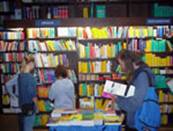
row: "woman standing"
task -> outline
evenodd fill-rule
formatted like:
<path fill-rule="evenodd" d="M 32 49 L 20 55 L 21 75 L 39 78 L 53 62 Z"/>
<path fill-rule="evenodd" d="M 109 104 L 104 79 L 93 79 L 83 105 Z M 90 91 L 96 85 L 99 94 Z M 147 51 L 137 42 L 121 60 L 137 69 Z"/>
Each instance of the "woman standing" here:
<path fill-rule="evenodd" d="M 54 108 L 57 109 L 55 108 L 62 109 L 74 109 L 75 107 L 75 95 L 74 86 L 72 82 L 68 77 L 67 69 L 62 65 L 58 65 L 56 68 L 55 73 L 57 79 L 52 85 L 49 92 L 49 99 L 52 101 L 54 101 Z"/>
<path fill-rule="evenodd" d="M 135 118 L 135 114 L 137 110 L 142 104 L 148 88 L 150 83 L 149 84 L 149 79 L 151 79 L 153 85 L 154 83 L 154 77 L 152 74 L 151 70 L 142 60 L 142 56 L 141 54 L 126 50 L 122 50 L 117 57 L 117 61 L 119 64 L 123 72 L 126 73 L 127 77 L 128 83 L 133 84 L 135 87 L 135 92 L 134 96 L 126 98 L 118 96 L 116 97 L 116 101 L 118 105 L 120 108 L 121 109 L 126 112 L 126 117 L 127 115 L 126 122 L 128 127 L 127 131 L 134 130 L 136 130 L 134 126 Z M 149 74 L 150 78 L 148 78 L 148 76 L 144 71 L 144 70 Z"/>
<path fill-rule="evenodd" d="M 35 65 L 34 62 L 34 58 L 31 56 L 26 56 L 22 62 L 21 68 L 21 72 L 18 77 L 19 93 L 19 104 L 22 110 L 22 115 L 20 119 L 20 130 L 23 131 L 31 131 L 33 130 L 34 120 L 35 119 L 36 103 L 37 98 L 36 97 L 36 79 L 34 78 L 32 73 L 33 73 Z"/>

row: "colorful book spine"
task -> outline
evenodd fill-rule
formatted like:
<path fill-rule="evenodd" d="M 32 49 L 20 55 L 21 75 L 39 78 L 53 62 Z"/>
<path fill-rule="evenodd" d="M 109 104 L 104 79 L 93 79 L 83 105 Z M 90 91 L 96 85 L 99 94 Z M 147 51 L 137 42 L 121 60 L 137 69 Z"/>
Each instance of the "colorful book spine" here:
<path fill-rule="evenodd" d="M 0 64 L 0 68 L 2 71 L 2 73 L 17 73 L 19 71 L 20 67 L 20 65 L 15 63 L 16 64 L 12 63 L 7 63 L 3 64 Z"/>
<path fill-rule="evenodd" d="M 27 31 L 27 38 L 31 39 L 42 38 L 55 38 L 55 28 L 28 28 Z"/>
<path fill-rule="evenodd" d="M 40 42 L 36 40 L 31 40 L 29 41 L 28 42 L 28 50 L 31 52 L 49 52 L 53 51 L 51 52 L 58 51 L 74 51 L 76 50 L 76 46 L 75 41 L 69 40 L 47 40 L 43 42 Z"/>
<path fill-rule="evenodd" d="M 23 32 L 17 31 L 19 32 L 3 32 L 2 37 L 3 40 L 24 40 L 25 38 L 24 32 Z"/>
<path fill-rule="evenodd" d="M 118 44 L 120 43 L 118 42 L 116 43 L 109 43 L 104 45 L 96 44 L 89 43 L 86 45 L 81 44 L 77 45 L 79 46 L 79 54 L 80 58 L 88 58 L 92 59 L 97 58 L 101 59 L 104 58 L 102 59 L 109 58 L 115 58 L 118 53 L 119 53 L 120 49 L 122 49 L 123 43 Z M 120 46 L 122 47 L 119 47 Z"/>
<path fill-rule="evenodd" d="M 24 53 L 4 53 L 3 56 L 3 61 L 6 62 L 21 62 L 23 59 L 25 55 Z"/>
<path fill-rule="evenodd" d="M 173 65 L 173 57 L 172 56 L 168 56 L 164 57 L 156 56 L 156 55 L 151 53 L 147 53 L 146 55 L 145 53 L 145 58 L 144 59 L 147 64 L 152 67 L 154 66 L 158 67 L 171 66 Z"/>
<path fill-rule="evenodd" d="M 76 37 L 77 35 L 77 28 L 75 27 L 58 27 L 57 29 L 57 33 L 58 37 Z"/>
<path fill-rule="evenodd" d="M 78 80 L 81 81 L 99 81 L 97 82 L 102 81 L 104 81 L 109 79 L 109 81 L 112 77 L 110 73 L 110 75 L 105 74 L 107 75 L 103 75 L 91 74 L 78 74 Z"/>
<path fill-rule="evenodd" d="M 35 116 L 34 127 L 46 126 L 47 122 L 48 123 L 50 116 L 47 114 L 43 114 L 41 115 L 37 115 Z"/>
<path fill-rule="evenodd" d="M 78 62 L 78 69 L 79 73 L 111 73 L 111 62 L 109 61 L 105 61 L 106 60 L 102 61 L 98 61 L 94 62 L 96 61 L 92 62 Z"/>
<path fill-rule="evenodd" d="M 62 18 L 68 18 L 69 16 L 69 11 L 68 6 L 61 6 L 57 7 L 54 7 L 53 10 L 53 18 L 55 19 L 60 18 L 64 19 Z"/>
<path fill-rule="evenodd" d="M 18 41 L 8 42 L 0 41 L 0 50 L 1 52 L 5 52 L 12 51 L 10 52 L 15 51 L 25 51 L 26 47 L 26 42 L 16 42 Z"/>
<path fill-rule="evenodd" d="M 65 54 L 61 55 L 55 55 L 51 53 L 47 54 L 44 54 L 38 53 L 34 55 L 36 64 L 36 67 L 55 67 L 60 64 L 63 65 L 67 66 L 67 67 L 69 66 L 69 62 L 67 56 Z"/>
<path fill-rule="evenodd" d="M 43 86 L 38 86 L 37 89 L 37 93 L 39 98 L 48 98 L 49 88 L 51 87 Z"/>

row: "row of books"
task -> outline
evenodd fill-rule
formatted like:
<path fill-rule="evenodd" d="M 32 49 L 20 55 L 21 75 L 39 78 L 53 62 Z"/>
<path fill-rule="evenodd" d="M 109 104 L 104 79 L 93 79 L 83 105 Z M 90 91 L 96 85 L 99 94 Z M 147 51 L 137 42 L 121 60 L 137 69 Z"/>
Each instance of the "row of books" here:
<path fill-rule="evenodd" d="M 104 86 L 103 84 L 91 84 L 81 83 L 83 84 L 79 84 L 79 96 L 102 96 L 102 94 Z"/>
<path fill-rule="evenodd" d="M 38 111 L 41 112 L 48 112 L 52 111 L 52 107 L 51 104 L 49 100 L 38 100 L 36 104 L 38 108 Z"/>
<path fill-rule="evenodd" d="M 165 114 L 161 116 L 161 124 L 164 125 L 168 125 L 166 124 L 172 125 L 173 121 L 173 119 L 172 115 L 168 114 Z"/>
<path fill-rule="evenodd" d="M 170 33 L 171 35 L 173 31 L 173 27 L 165 26 L 155 26 L 157 27 L 149 26 L 124 26 L 126 27 L 120 26 L 111 26 L 107 27 L 99 27 L 101 28 L 93 27 L 61 27 L 57 28 L 58 36 L 69 37 L 76 37 L 80 39 L 96 39 L 115 38 L 125 38 L 123 39 L 130 38 L 140 38 L 153 37 L 157 37 L 161 38 L 165 36 L 169 36 Z M 27 34 L 28 38 L 55 38 L 55 28 L 28 28 L 27 30 Z"/>
<path fill-rule="evenodd" d="M 160 89 L 158 93 L 159 101 L 160 102 L 165 102 L 170 103 L 168 102 L 173 102 L 173 95 L 169 93 L 165 93 L 161 90 Z"/>
<path fill-rule="evenodd" d="M 23 18 L 26 19 L 38 19 L 42 17 L 50 19 L 53 18 L 53 19 L 62 18 L 68 18 L 69 16 L 69 11 L 68 6 L 63 6 L 44 8 L 40 8 L 40 6 L 33 6 L 31 7 L 27 7 L 23 8 L 24 13 L 22 14 L 24 14 Z M 40 13 L 44 13 L 43 12 L 46 14 L 43 14 L 48 16 L 42 16 L 44 15 Z"/>
<path fill-rule="evenodd" d="M 54 70 L 47 70 L 41 69 L 39 70 L 38 71 L 38 75 L 40 84 L 41 83 L 51 83 L 55 81 L 56 79 L 55 75 Z"/>
<path fill-rule="evenodd" d="M 28 28 L 27 31 L 27 38 L 31 39 L 40 38 L 55 38 L 55 28 Z"/>
<path fill-rule="evenodd" d="M 111 71 L 111 64 L 112 66 L 111 61 L 107 61 L 103 60 L 105 61 L 101 61 L 87 62 L 80 62 L 82 61 L 78 62 L 78 72 L 81 73 L 110 73 Z"/>
<path fill-rule="evenodd" d="M 4 58 L 2 58 L 4 62 L 21 62 L 23 59 L 25 55 L 24 53 L 4 53 L 2 57 Z"/>
<path fill-rule="evenodd" d="M 24 32 L 20 31 L 16 31 L 14 32 L 3 32 L 1 37 L 2 37 L 3 40 L 24 40 L 25 38 Z"/>
<path fill-rule="evenodd" d="M 112 38 L 140 38 L 153 37 L 157 37 L 162 38 L 164 36 L 169 36 L 169 34 L 172 34 L 172 27 L 166 26 L 155 26 L 157 27 L 149 26 L 123 26 L 125 27 L 121 26 L 117 27 L 116 26 L 114 27 L 104 27 L 100 28 L 92 27 L 80 27 L 76 30 L 78 30 L 77 37 L 81 39 L 95 39 Z"/>
<path fill-rule="evenodd" d="M 36 64 L 36 67 L 55 67 L 59 64 L 67 66 L 69 66 L 69 62 L 67 57 L 68 56 L 64 54 L 60 55 L 54 55 L 53 53 L 45 54 L 38 53 L 34 55 Z"/>
<path fill-rule="evenodd" d="M 107 79 L 111 79 L 112 78 L 110 73 L 110 75 L 105 74 L 107 75 L 92 74 L 80 74 L 79 72 L 78 76 L 78 80 L 81 81 L 102 81 Z"/>
<path fill-rule="evenodd" d="M 104 44 L 98 44 L 88 43 L 87 45 L 79 44 L 79 54 L 80 58 L 100 58 L 98 59 L 105 58 L 115 58 L 115 57 L 122 48 L 122 43 L 120 42 L 116 43 L 117 44 L 113 43 Z"/>
<path fill-rule="evenodd" d="M 163 104 L 161 106 L 160 104 L 160 109 L 162 113 L 169 113 L 167 114 L 172 113 L 173 113 L 173 105 Z"/>
<path fill-rule="evenodd" d="M 49 40 L 42 42 L 35 40 L 32 40 L 28 41 L 28 50 L 31 52 L 39 52 L 54 51 L 72 51 L 76 50 L 76 46 L 75 41 L 69 40 Z"/>
<path fill-rule="evenodd" d="M 165 39 L 158 40 L 152 39 L 147 40 L 141 39 L 132 39 L 129 43 L 127 48 L 130 50 L 134 51 L 138 51 L 151 52 L 166 52 L 167 50 L 167 46 L 169 43 L 170 48 L 169 49 L 170 52 L 172 50 L 172 46 L 170 42 L 165 40 Z"/>
<path fill-rule="evenodd" d="M 152 66 L 157 67 L 172 66 L 173 64 L 173 57 L 171 56 L 161 57 L 151 53 L 147 53 L 146 55 L 145 53 L 145 58 L 144 58 L 146 63 L 151 67 L 154 67 Z"/>
<path fill-rule="evenodd" d="M 19 71 L 20 67 L 20 65 L 16 63 L 15 64 L 13 63 L 2 63 L 4 64 L 0 64 L 0 68 L 2 71 L 2 73 L 17 73 Z"/>
<path fill-rule="evenodd" d="M 4 52 L 7 51 L 25 51 L 26 47 L 26 43 L 24 42 L 20 42 L 16 41 L 8 42 L 0 41 L 0 51 Z"/>
<path fill-rule="evenodd" d="M 1 76 L 1 83 L 5 83 L 11 79 L 11 77 L 12 79 L 14 75 L 13 74 L 3 75 L 1 74 L 0 78 Z"/>
<path fill-rule="evenodd" d="M 69 12 L 70 14 L 68 6 L 60 6 L 58 7 L 48 8 L 48 14 L 49 16 L 47 17 L 55 19 L 62 18 L 60 19 L 67 18 L 69 17 Z"/>
<path fill-rule="evenodd" d="M 47 122 L 48 124 L 49 119 L 49 115 L 47 114 L 40 114 L 42 115 L 37 115 L 35 116 L 34 127 L 46 126 Z"/>
<path fill-rule="evenodd" d="M 152 69 L 152 72 L 155 74 L 159 74 L 163 75 L 168 74 L 173 74 L 173 69 L 163 69 L 156 68 Z"/>
<path fill-rule="evenodd" d="M 98 99 L 94 100 L 94 98 L 81 98 L 80 100 L 79 98 L 79 103 L 80 109 L 85 109 L 94 110 L 98 111 L 97 110 L 107 111 L 112 109 L 112 101 L 107 99 Z"/>
<path fill-rule="evenodd" d="M 49 90 L 50 87 L 49 86 L 45 86 L 41 85 L 43 86 L 37 86 L 37 94 L 39 98 L 48 98 Z"/>
<path fill-rule="evenodd" d="M 51 69 L 40 69 L 38 70 L 38 74 L 39 82 L 42 83 L 51 83 L 55 81 L 56 80 L 55 71 Z M 73 83 L 77 83 L 77 77 L 75 72 L 73 71 L 75 70 L 68 69 L 68 76 L 72 81 Z"/>

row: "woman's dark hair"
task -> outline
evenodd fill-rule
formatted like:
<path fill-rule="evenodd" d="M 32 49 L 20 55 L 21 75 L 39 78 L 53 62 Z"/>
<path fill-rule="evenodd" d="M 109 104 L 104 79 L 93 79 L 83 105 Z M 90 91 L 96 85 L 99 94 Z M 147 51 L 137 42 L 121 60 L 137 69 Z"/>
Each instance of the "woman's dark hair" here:
<path fill-rule="evenodd" d="M 125 68 L 127 75 L 127 79 L 130 80 L 131 80 L 134 72 L 134 68 L 133 63 L 137 65 L 138 66 L 148 66 L 143 62 L 142 58 L 144 54 L 141 52 L 137 52 L 126 50 L 122 50 L 118 55 L 116 58 L 117 63 L 119 59 L 123 61 L 124 61 L 124 62 L 126 66 L 126 70 Z"/>
<path fill-rule="evenodd" d="M 66 67 L 65 67 L 62 65 L 58 65 L 55 70 L 55 75 L 57 78 L 61 77 L 65 78 L 69 76 L 68 75 Z"/>

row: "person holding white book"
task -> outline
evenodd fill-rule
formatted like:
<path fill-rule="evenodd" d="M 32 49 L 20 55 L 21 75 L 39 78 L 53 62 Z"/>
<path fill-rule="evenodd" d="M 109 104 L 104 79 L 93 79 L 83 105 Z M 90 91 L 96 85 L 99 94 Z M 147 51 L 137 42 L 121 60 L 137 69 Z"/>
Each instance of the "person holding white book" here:
<path fill-rule="evenodd" d="M 152 73 L 151 69 L 143 62 L 141 53 L 134 52 L 126 50 L 122 50 L 118 55 L 116 59 L 122 70 L 125 73 L 127 77 L 127 82 L 131 85 L 135 86 L 135 91 L 133 96 L 127 97 L 119 96 L 115 96 L 115 100 L 121 110 L 125 111 L 126 115 L 126 117 L 127 131 L 136 130 L 134 126 L 135 122 L 135 114 L 137 110 L 143 103 L 143 101 L 150 83 L 149 84 L 149 80 L 148 75 L 143 71 L 145 70 L 150 76 L 153 85 L 154 83 L 154 76 Z"/>

